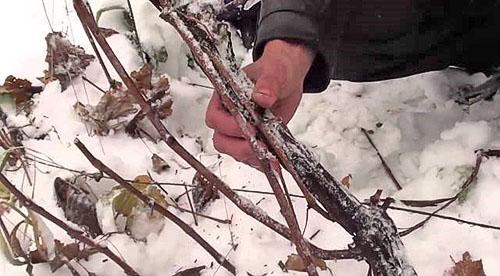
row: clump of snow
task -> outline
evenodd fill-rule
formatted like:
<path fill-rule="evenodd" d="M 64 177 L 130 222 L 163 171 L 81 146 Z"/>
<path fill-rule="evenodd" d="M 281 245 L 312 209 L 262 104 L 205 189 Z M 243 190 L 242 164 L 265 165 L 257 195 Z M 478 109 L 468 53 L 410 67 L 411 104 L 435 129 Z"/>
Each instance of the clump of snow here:
<path fill-rule="evenodd" d="M 449 130 L 443 131 L 441 134 L 441 139 L 446 140 L 455 140 L 459 142 L 464 146 L 473 149 L 479 149 L 483 147 L 488 143 L 491 138 L 492 129 L 491 128 L 486 121 L 479 121 L 477 122 L 457 122 L 454 128 Z"/>

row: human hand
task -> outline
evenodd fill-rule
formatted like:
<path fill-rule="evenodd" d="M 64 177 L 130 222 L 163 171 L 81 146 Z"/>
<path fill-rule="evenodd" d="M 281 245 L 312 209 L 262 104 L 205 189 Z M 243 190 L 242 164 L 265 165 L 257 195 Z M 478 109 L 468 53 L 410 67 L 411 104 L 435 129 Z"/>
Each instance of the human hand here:
<path fill-rule="evenodd" d="M 314 52 L 302 45 L 281 40 L 272 40 L 266 44 L 263 54 L 258 60 L 243 69 L 248 76 L 255 84 L 252 98 L 257 105 L 264 108 L 270 108 L 275 115 L 281 118 L 284 123 L 288 123 L 294 114 L 301 100 L 304 80 L 314 58 Z M 215 131 L 213 137 L 214 146 L 218 151 L 229 155 L 238 161 L 242 162 L 259 169 L 260 164 L 249 143 L 244 137 L 234 117 L 224 108 L 218 95 L 214 93 L 209 103 L 206 114 L 206 124 Z"/>

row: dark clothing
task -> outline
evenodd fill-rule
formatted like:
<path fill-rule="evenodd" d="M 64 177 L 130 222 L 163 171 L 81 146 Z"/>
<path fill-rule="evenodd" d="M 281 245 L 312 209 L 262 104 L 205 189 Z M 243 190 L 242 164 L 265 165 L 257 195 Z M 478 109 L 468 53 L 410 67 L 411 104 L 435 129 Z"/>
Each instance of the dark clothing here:
<path fill-rule="evenodd" d="M 291 39 L 300 41 L 317 52 L 317 56 L 306 78 L 305 92 L 318 92 L 327 88 L 330 78 L 354 81 L 374 81 L 402 77 L 422 72 L 443 69 L 451 65 L 465 68 L 470 71 L 490 73 L 494 67 L 500 65 L 500 0 L 262 0 L 254 58 L 258 58 L 262 53 L 265 43 L 272 39 Z"/>

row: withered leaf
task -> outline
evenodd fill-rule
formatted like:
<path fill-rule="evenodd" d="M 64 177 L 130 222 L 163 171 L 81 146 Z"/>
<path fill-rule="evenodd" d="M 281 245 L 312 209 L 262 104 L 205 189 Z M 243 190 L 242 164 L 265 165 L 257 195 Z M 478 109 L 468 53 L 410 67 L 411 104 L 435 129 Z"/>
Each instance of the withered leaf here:
<path fill-rule="evenodd" d="M 18 228 L 26 222 L 22 221 L 15 225 L 15 226 L 10 234 L 9 241 L 11 249 L 12 252 L 14 257 L 22 257 L 26 259 L 28 259 L 27 255 L 29 255 L 23 249 L 17 236 Z"/>
<path fill-rule="evenodd" d="M 342 178 L 341 180 L 341 184 L 348 189 L 349 189 L 351 185 L 352 176 L 353 175 L 349 174 L 348 175 Z"/>
<path fill-rule="evenodd" d="M 169 116 L 172 112 L 172 100 L 169 91 L 170 86 L 169 82 L 167 78 L 163 76 L 153 77 L 152 70 L 152 66 L 146 63 L 142 68 L 137 71 L 132 72 L 131 75 L 135 81 L 138 87 L 141 91 L 147 98 L 152 107 L 157 113 L 162 120 Z"/>
<path fill-rule="evenodd" d="M 159 174 L 169 169 L 170 167 L 170 165 L 162 158 L 158 155 L 157 154 L 153 154 L 151 158 L 153 167 L 153 171 Z"/>
<path fill-rule="evenodd" d="M 101 34 L 105 37 L 107 38 L 115 34 L 119 34 L 118 33 L 116 30 L 109 28 L 99 27 L 98 29 L 100 34 Z"/>
<path fill-rule="evenodd" d="M 469 252 L 465 252 L 462 256 L 462 260 L 455 263 L 453 267 L 445 271 L 443 275 L 446 276 L 484 276 L 486 275 L 483 268 L 482 260 L 473 261 L 471 256 Z"/>
<path fill-rule="evenodd" d="M 96 207 L 97 202 L 95 198 L 91 197 L 87 191 L 58 177 L 54 181 L 54 186 L 58 205 L 63 209 L 66 219 L 80 226 L 93 237 L 100 236 L 102 232 L 97 218 Z"/>
<path fill-rule="evenodd" d="M 5 80 L 3 85 L 0 88 L 0 94 L 7 94 L 11 95 L 14 99 L 15 104 L 18 109 L 25 107 L 29 102 L 33 95 L 40 92 L 44 89 L 38 86 L 32 86 L 31 82 L 25 79 L 19 79 L 11 75 L 9 75 Z"/>
<path fill-rule="evenodd" d="M 138 89 L 142 89 L 147 90 L 152 89 L 152 82 L 151 84 L 152 78 L 152 66 L 148 64 L 146 64 L 137 71 L 132 71 L 131 76 L 135 81 Z"/>
<path fill-rule="evenodd" d="M 305 272 L 307 268 L 304 263 L 303 259 L 298 255 L 294 254 L 290 255 L 289 255 L 285 265 L 288 270 L 293 270 L 298 271 Z M 314 265 L 322 270 L 326 270 L 327 268 L 325 261 L 321 259 L 317 258 L 313 256 L 312 259 Z"/>
<path fill-rule="evenodd" d="M 98 252 L 93 248 L 89 253 L 87 248 L 80 249 L 80 245 L 77 243 L 71 243 L 66 245 L 58 240 L 55 240 L 55 248 L 56 254 L 54 258 L 49 263 L 52 272 L 56 271 L 66 263 L 64 262 L 70 261 L 74 259 L 80 259 L 85 258 Z"/>
<path fill-rule="evenodd" d="M 15 257 L 13 252 L 12 251 L 10 241 L 10 234 L 6 232 L 7 236 L 4 236 L 2 231 L 0 231 L 0 251 L 4 256 L 7 261 L 11 264 L 17 266 L 25 265 L 27 262 L 27 260 L 20 260 Z"/>
<path fill-rule="evenodd" d="M 30 251 L 29 254 L 29 258 L 31 263 L 34 264 L 44 263 L 48 262 L 48 258 L 47 257 L 42 251 L 37 249 L 38 250 Z"/>
<path fill-rule="evenodd" d="M 207 205 L 209 203 L 219 198 L 219 195 L 217 189 L 204 177 L 198 172 L 196 172 L 191 183 L 195 186 L 192 190 L 192 194 L 193 200 L 195 206 L 195 210 L 198 212 L 202 211 Z"/>
<path fill-rule="evenodd" d="M 199 267 L 195 267 L 191 268 L 181 271 L 178 272 L 173 275 L 174 276 L 199 276 L 201 275 L 201 271 L 205 269 L 207 267 L 205 266 L 197 266 Z"/>
<path fill-rule="evenodd" d="M 59 32 L 48 33 L 45 39 L 47 47 L 47 54 L 45 60 L 48 64 L 48 70 L 44 71 L 44 77 L 40 78 L 43 83 L 47 83 L 56 79 L 60 81 L 62 90 L 65 90 L 73 79 L 82 74 L 85 70 L 95 58 L 94 56 L 86 53 L 82 47 L 73 45 L 69 40 L 65 38 L 63 34 Z"/>
<path fill-rule="evenodd" d="M 122 86 L 118 86 L 106 92 L 101 98 L 96 106 L 86 105 L 78 102 L 74 105 L 74 109 L 77 114 L 87 125 L 93 133 L 101 136 L 109 134 L 111 130 L 116 131 L 124 129 L 138 111 L 138 108 L 132 96 L 124 90 Z"/>
<path fill-rule="evenodd" d="M 42 263 L 48 261 L 54 252 L 50 251 L 54 247 L 54 239 L 52 234 L 49 229 L 40 216 L 36 213 L 28 209 L 28 215 L 31 220 L 34 236 L 34 241 L 36 246 L 36 250 L 30 252 L 31 263 Z"/>

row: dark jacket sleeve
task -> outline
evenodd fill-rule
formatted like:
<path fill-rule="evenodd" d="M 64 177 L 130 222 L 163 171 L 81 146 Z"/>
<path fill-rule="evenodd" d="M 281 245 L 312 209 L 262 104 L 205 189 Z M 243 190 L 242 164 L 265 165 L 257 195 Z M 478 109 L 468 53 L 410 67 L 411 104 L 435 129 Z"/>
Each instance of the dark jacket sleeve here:
<path fill-rule="evenodd" d="M 273 39 L 290 39 L 299 41 L 317 53 L 316 57 L 306 77 L 304 85 L 304 92 L 312 93 L 324 91 L 329 84 L 330 72 L 332 65 L 329 59 L 330 54 L 326 52 L 329 49 L 323 43 L 321 39 L 324 35 L 324 30 L 326 15 L 331 5 L 331 0 L 262 0 L 260 16 L 256 42 L 253 54 L 254 60 L 258 59 L 262 54 L 266 42 Z"/>

